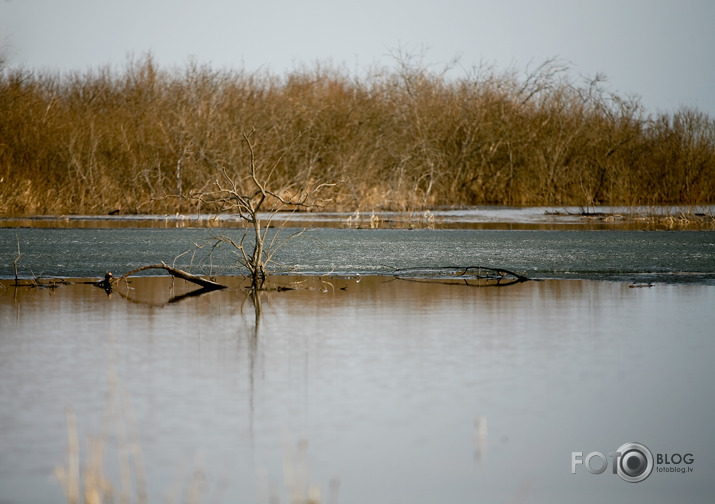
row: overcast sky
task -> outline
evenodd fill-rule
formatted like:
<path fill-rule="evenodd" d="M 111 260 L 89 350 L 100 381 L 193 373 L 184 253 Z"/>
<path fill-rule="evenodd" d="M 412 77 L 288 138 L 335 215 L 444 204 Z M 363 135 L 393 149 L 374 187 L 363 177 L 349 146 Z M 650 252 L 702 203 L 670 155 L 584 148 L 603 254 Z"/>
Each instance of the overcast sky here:
<path fill-rule="evenodd" d="M 190 57 L 218 68 L 268 69 L 279 75 L 303 63 L 331 62 L 359 70 L 376 63 L 390 64 L 389 53 L 400 47 L 412 53 L 427 47 L 426 61 L 440 66 L 458 55 L 466 68 L 483 61 L 500 69 L 532 67 L 554 56 L 572 63 L 575 75 L 606 74 L 611 89 L 620 93 L 638 95 L 650 111 L 673 111 L 682 105 L 696 107 L 715 117 L 715 0 L 493 0 L 331 0 L 121 0 L 0 0 L 0 46 L 8 63 L 36 69 L 81 70 L 108 64 L 121 68 L 130 54 L 140 56 L 150 50 L 160 64 L 183 65 Z"/>

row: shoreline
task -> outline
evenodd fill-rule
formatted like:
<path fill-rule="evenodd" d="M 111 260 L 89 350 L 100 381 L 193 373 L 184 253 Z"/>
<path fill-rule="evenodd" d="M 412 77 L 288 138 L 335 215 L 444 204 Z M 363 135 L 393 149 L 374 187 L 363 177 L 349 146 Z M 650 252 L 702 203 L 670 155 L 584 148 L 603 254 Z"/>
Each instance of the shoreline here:
<path fill-rule="evenodd" d="M 275 227 L 402 229 L 428 228 L 433 229 L 513 229 L 536 230 L 566 229 L 601 230 L 715 230 L 715 205 L 695 206 L 626 207 L 620 206 L 590 207 L 527 207 L 485 206 L 400 212 L 381 211 L 349 212 L 282 212 L 260 215 L 265 221 L 272 219 Z M 154 228 L 170 227 L 175 228 L 226 228 L 243 227 L 245 223 L 238 214 L 222 213 L 177 213 L 173 214 L 115 214 L 0 216 L 0 227 L 9 228 L 127 228 L 131 227 Z"/>
<path fill-rule="evenodd" d="M 641 280 L 635 275 L 614 276 L 605 274 L 602 278 L 570 277 L 540 277 L 517 281 L 508 280 L 502 283 L 497 282 L 495 278 L 471 278 L 459 280 L 454 278 L 398 277 L 386 274 L 361 275 L 335 274 L 316 274 L 276 274 L 268 276 L 265 286 L 256 292 L 262 295 L 282 294 L 289 295 L 293 292 L 307 292 L 312 291 L 323 294 L 349 291 L 368 285 L 375 288 L 387 283 L 414 284 L 426 288 L 432 286 L 435 290 L 463 288 L 467 292 L 474 289 L 503 290 L 518 289 L 521 284 L 582 283 L 609 284 L 619 284 L 632 289 L 648 289 L 662 287 L 715 287 L 712 279 L 695 279 L 693 274 L 676 273 L 671 276 L 659 274 L 653 277 L 645 275 Z M 161 274 L 148 274 L 133 277 L 116 285 L 107 295 L 118 293 L 123 296 L 129 291 L 146 289 L 153 293 L 170 291 L 178 298 L 208 295 L 218 292 L 250 294 L 250 279 L 239 275 L 222 275 L 211 278 L 225 287 L 216 291 L 206 290 L 187 281 Z M 9 292 L 55 291 L 62 288 L 87 288 L 89 292 L 101 292 L 100 277 L 51 277 L 38 279 L 20 277 L 16 286 L 14 278 L 0 278 L 0 296 Z"/>

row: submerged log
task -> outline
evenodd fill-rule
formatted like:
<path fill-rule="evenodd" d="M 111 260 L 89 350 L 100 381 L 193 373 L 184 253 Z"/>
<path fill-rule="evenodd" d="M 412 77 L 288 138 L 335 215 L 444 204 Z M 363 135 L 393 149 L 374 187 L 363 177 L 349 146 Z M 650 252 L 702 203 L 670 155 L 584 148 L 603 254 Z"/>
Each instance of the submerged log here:
<path fill-rule="evenodd" d="M 170 266 L 162 262 L 161 264 L 143 266 L 126 273 L 113 282 L 119 282 L 139 272 L 151 269 L 163 269 L 173 276 L 196 284 L 207 290 L 214 290 L 225 289 L 227 287 L 214 281 L 203 278 L 184 271 Z"/>
<path fill-rule="evenodd" d="M 445 267 L 426 267 L 402 268 L 394 270 L 393 277 L 399 280 L 404 280 L 426 282 L 447 283 L 452 285 L 461 284 L 474 287 L 485 285 L 501 286 L 511 285 L 528 281 L 527 277 L 506 269 L 481 266 L 447 266 Z M 477 284 L 469 283 L 476 280 Z M 479 282 L 487 282 L 486 285 Z"/>

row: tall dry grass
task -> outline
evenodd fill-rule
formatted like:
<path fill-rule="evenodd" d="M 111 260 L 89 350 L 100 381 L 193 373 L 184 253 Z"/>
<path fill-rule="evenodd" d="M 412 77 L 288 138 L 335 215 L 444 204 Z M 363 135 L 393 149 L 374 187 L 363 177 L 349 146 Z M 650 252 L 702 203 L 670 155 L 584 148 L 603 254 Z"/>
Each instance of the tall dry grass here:
<path fill-rule="evenodd" d="M 160 68 L 151 56 L 129 61 L 122 70 L 106 68 L 64 75 L 3 66 L 0 75 L 0 215 L 80 213 L 142 213 L 211 210 L 191 207 L 181 196 L 206 187 L 225 170 L 239 179 L 245 174 L 248 155 L 241 134 L 256 129 L 256 157 L 265 167 L 276 166 L 270 180 L 275 188 L 312 186 L 323 181 L 341 181 L 331 206 L 344 210 L 402 209 L 483 204 L 516 205 L 610 205 L 707 204 L 715 201 L 715 121 L 697 110 L 683 109 L 671 114 L 648 114 L 638 100 L 609 93 L 599 77 L 576 83 L 559 61 L 548 61 L 530 72 L 498 71 L 480 66 L 456 76 L 429 68 L 417 58 L 401 54 L 392 68 L 376 68 L 359 78 L 340 66 L 318 64 L 280 76 L 261 71 L 221 70 L 191 62 L 181 68 Z"/>

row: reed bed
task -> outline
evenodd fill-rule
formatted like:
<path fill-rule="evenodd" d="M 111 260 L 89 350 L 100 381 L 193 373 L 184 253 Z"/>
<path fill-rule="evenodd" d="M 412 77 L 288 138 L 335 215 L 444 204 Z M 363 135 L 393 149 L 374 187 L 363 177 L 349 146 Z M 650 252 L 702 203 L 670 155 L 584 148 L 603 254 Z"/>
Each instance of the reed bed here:
<path fill-rule="evenodd" d="M 243 184 L 249 156 L 242 135 L 253 130 L 258 167 L 276 191 L 294 191 L 326 182 L 340 182 L 324 209 L 350 211 L 407 210 L 487 204 L 506 205 L 703 205 L 715 202 L 715 121 L 705 114 L 687 107 L 672 113 L 648 113 L 638 99 L 610 93 L 600 77 L 574 81 L 568 68 L 553 59 L 530 71 L 499 71 L 481 66 L 459 72 L 436 70 L 409 56 L 400 56 L 392 67 L 377 67 L 359 76 L 340 66 L 318 63 L 280 76 L 266 71 L 216 69 L 190 61 L 183 67 L 161 68 L 149 54 L 118 69 L 106 67 L 69 75 L 0 66 L 0 215 L 212 212 L 186 197 L 206 189 L 225 172 Z"/>

